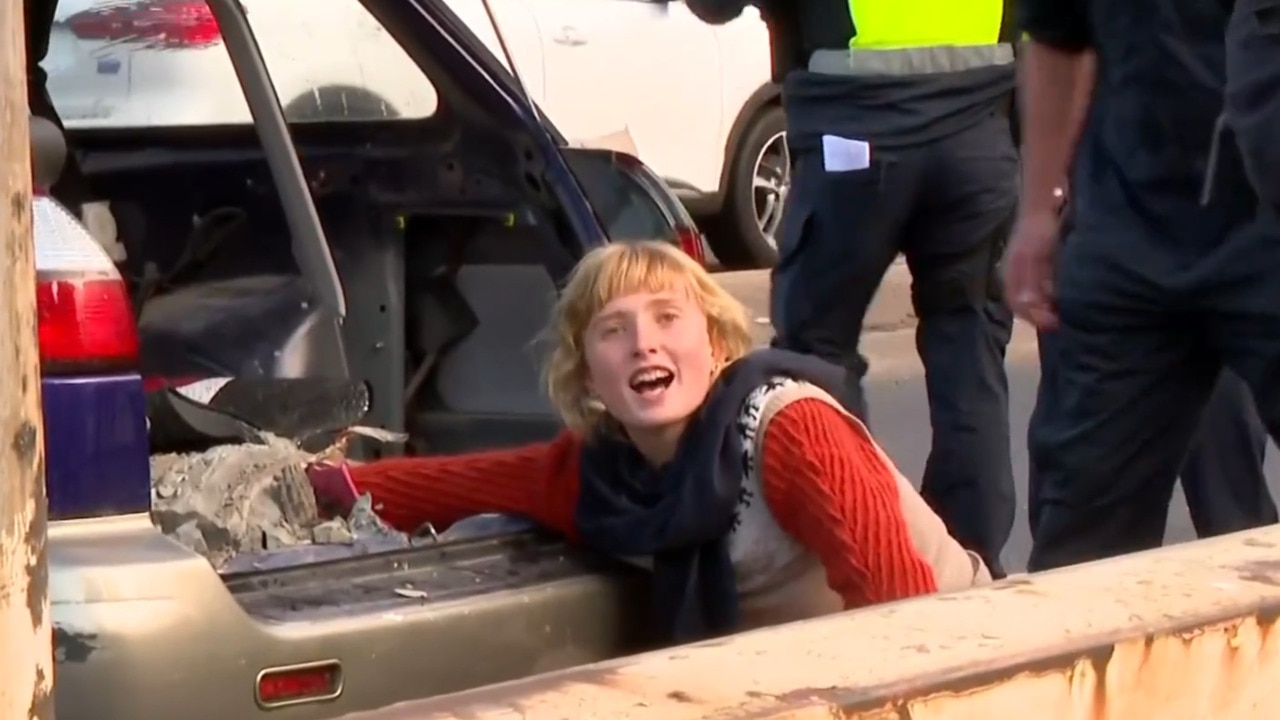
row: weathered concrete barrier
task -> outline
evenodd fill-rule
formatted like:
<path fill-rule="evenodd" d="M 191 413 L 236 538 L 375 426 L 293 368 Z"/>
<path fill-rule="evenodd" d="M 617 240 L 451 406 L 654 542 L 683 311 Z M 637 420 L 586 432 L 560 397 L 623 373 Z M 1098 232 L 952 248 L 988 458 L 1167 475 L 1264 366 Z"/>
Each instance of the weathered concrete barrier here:
<path fill-rule="evenodd" d="M 1272 720 L 1280 717 L 1280 551 L 1280 528 L 1269 528 L 1037 575 L 1013 578 L 982 589 L 910 601 L 738 635 L 731 638 L 538 676 L 524 680 L 348 716 L 343 720 L 421 720 L 451 718 L 471 720 L 827 720 L 834 717 L 873 720 L 989 720 L 993 718 L 1033 718 L 1037 720 Z"/>

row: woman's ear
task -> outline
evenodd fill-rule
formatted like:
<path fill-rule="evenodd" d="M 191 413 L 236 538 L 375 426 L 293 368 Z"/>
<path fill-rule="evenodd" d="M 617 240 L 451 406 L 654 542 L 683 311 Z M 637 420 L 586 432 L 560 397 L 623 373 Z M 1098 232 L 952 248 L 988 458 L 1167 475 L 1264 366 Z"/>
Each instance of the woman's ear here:
<path fill-rule="evenodd" d="M 597 392 L 595 384 L 589 374 L 583 379 L 583 386 L 585 393 L 583 400 L 586 407 L 599 412 L 604 412 L 604 405 Z"/>
<path fill-rule="evenodd" d="M 718 332 L 713 328 L 709 326 L 708 339 L 708 345 L 712 361 L 716 362 L 725 355 L 725 351 L 724 344 Z"/>
<path fill-rule="evenodd" d="M 600 413 L 606 412 L 606 408 L 596 391 L 594 383 L 588 376 L 584 381 L 585 396 L 583 400 L 585 408 Z"/>
<path fill-rule="evenodd" d="M 727 365 L 730 354 L 728 347 L 721 337 L 717 335 L 713 335 L 710 343 L 711 347 L 712 361 L 713 366 L 717 368 L 722 368 Z"/>

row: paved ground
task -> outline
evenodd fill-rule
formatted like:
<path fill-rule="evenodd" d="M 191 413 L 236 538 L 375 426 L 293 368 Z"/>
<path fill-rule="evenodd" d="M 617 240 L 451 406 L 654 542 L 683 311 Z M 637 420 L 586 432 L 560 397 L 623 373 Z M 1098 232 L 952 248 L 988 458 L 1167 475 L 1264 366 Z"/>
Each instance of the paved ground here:
<path fill-rule="evenodd" d="M 919 483 L 930 442 L 926 397 L 922 379 L 922 369 L 915 355 L 909 296 L 909 276 L 902 266 L 893 269 L 873 308 L 864 345 L 871 367 L 868 389 L 871 419 L 878 438 L 907 475 Z M 1026 423 L 1034 403 L 1038 377 L 1035 337 L 1026 326 L 1018 326 L 1009 351 L 1008 367 L 1011 391 L 1010 409 L 1013 426 L 1013 459 L 1021 506 L 1012 538 L 1005 551 L 1006 567 L 1011 571 L 1023 570 L 1030 547 L 1025 512 L 1027 462 L 1025 448 Z M 767 315 L 767 274 L 763 272 L 720 273 L 717 277 L 752 309 L 760 342 L 771 336 Z M 1167 541 L 1178 542 L 1195 539 L 1180 490 L 1171 512 Z M 1274 446 L 1268 452 L 1268 474 L 1273 494 L 1280 496 L 1280 466 Z"/>

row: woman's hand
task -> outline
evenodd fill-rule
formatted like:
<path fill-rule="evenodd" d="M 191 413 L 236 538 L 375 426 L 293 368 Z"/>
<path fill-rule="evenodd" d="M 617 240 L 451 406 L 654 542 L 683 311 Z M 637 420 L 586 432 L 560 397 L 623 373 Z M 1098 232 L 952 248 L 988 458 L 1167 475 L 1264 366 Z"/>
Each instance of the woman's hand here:
<path fill-rule="evenodd" d="M 322 517 L 328 518 L 348 515 L 360 494 L 356 487 L 346 463 L 331 464 L 326 462 L 319 462 L 309 465 L 305 470 L 315 495 Z"/>

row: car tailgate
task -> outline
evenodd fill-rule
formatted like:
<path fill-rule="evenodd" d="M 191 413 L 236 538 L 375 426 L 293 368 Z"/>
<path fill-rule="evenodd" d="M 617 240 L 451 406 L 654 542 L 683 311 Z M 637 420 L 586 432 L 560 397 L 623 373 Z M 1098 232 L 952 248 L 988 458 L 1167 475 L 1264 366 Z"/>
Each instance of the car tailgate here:
<path fill-rule="evenodd" d="M 240 720 L 268 714 L 255 692 L 264 671 L 332 661 L 337 668 L 338 697 L 271 710 L 269 716 L 293 720 L 316 720 L 406 700 L 462 690 L 639 651 L 645 634 L 642 574 L 571 550 L 560 541 L 532 533 L 453 543 L 291 569 L 223 578 L 203 559 L 158 532 L 145 515 L 120 518 L 61 524 L 50 531 L 50 586 L 58 664 L 56 699 L 60 720 L 128 720 L 175 717 L 185 720 Z"/>

